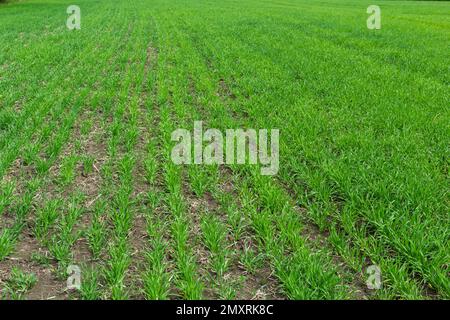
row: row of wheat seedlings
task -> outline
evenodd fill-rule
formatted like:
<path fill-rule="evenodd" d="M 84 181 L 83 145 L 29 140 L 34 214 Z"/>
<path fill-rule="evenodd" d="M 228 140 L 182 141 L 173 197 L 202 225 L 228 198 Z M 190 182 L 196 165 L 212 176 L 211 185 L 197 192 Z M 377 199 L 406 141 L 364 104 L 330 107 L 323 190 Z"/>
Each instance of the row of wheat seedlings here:
<path fill-rule="evenodd" d="M 0 259 L 4 258 L 12 252 L 15 244 L 25 224 L 26 217 L 32 208 L 32 203 L 37 191 L 50 181 L 45 177 L 49 169 L 56 160 L 64 145 L 69 139 L 72 126 L 82 108 L 84 99 L 89 95 L 89 91 L 88 86 L 80 90 L 79 85 L 83 80 L 89 85 L 93 85 L 95 81 L 94 77 L 87 78 L 82 74 L 87 73 L 92 64 L 80 64 L 73 79 L 60 86 L 66 91 L 62 99 L 64 103 L 59 102 L 54 105 L 50 116 L 47 120 L 49 121 L 47 126 L 39 128 L 39 122 L 31 125 L 29 132 L 37 136 L 34 147 L 24 158 L 29 159 L 34 159 L 29 163 L 24 163 L 15 174 L 18 175 L 17 179 L 22 178 L 28 178 L 25 171 L 25 167 L 30 168 L 37 175 L 16 192 L 9 208 L 10 214 L 14 215 L 15 223 L 11 228 L 6 228 L 1 231 L 0 240 Z M 90 50 L 94 47 L 93 43 L 92 46 L 86 48 L 86 57 L 91 54 Z M 20 144 L 25 137 L 19 136 L 15 143 Z M 8 187 L 10 190 L 10 184 L 6 183 Z"/>
<path fill-rule="evenodd" d="M 247 198 L 242 199 L 244 209 L 242 213 L 246 215 L 251 223 L 251 227 L 259 240 L 258 249 L 267 257 L 287 296 L 297 298 L 313 298 L 326 297 L 341 298 L 346 297 L 346 289 L 342 284 L 331 263 L 330 257 L 322 256 L 318 253 L 312 252 L 307 248 L 299 234 L 301 227 L 301 223 L 297 217 L 297 213 L 289 207 L 290 203 L 278 193 L 274 193 L 269 203 L 264 203 L 260 206 L 248 206 L 259 198 L 247 200 Z M 199 116 L 207 116 L 211 113 L 207 120 L 210 127 L 224 128 L 222 124 L 231 124 L 236 125 L 225 110 L 223 105 L 216 96 L 217 85 L 213 83 L 202 56 L 196 50 L 188 37 L 183 43 L 184 56 L 189 56 L 190 73 L 199 85 L 199 95 L 202 95 L 206 110 L 205 115 L 199 114 Z M 256 192 L 274 192 L 271 190 L 265 190 L 259 187 Z M 279 221 L 274 217 L 281 214 L 285 221 Z M 185 25 L 191 25 L 188 21 L 182 20 Z M 304 262 L 301 266 L 297 265 L 300 261 Z M 303 271 L 304 275 L 299 275 L 299 271 Z M 242 179 L 250 174 L 246 173 Z M 257 177 L 250 176 L 251 180 Z M 286 225 L 276 224 L 282 222 Z M 288 235 L 292 237 L 287 241 Z M 296 233 L 295 237 L 290 233 Z M 312 284 L 318 284 L 317 288 Z"/>

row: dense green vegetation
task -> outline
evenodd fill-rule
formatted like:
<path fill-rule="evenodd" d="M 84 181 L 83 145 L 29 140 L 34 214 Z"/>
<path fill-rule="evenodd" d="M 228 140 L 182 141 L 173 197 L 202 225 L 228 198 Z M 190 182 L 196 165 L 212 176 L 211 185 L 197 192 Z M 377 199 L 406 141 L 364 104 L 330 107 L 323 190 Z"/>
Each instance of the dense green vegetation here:
<path fill-rule="evenodd" d="M 449 156 L 450 6 L 448 2 L 378 1 L 382 14 L 382 30 L 368 30 L 366 25 L 368 1 L 344 0 L 151 0 L 120 1 L 80 0 L 76 3 L 81 9 L 81 30 L 66 29 L 68 0 L 28 0 L 0 5 L 0 269 L 0 296 L 4 298 L 159 299 L 251 299 L 446 299 L 450 298 Z M 280 170 L 277 176 L 261 176 L 256 165 L 176 166 L 171 159 L 171 133 L 178 128 L 192 129 L 195 120 L 202 120 L 205 126 L 225 130 L 231 128 L 280 129 Z M 68 265 L 80 265 L 83 277 L 80 291 L 65 291 Z M 372 265 L 381 267 L 382 289 L 368 290 L 366 268 Z"/>

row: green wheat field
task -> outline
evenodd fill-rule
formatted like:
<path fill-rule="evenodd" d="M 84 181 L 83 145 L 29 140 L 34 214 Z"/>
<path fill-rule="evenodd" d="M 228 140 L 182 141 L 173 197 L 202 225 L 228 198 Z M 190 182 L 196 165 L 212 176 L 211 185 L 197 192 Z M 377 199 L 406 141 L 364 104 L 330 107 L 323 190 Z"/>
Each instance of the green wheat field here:
<path fill-rule="evenodd" d="M 450 299 L 450 212 L 449 208 L 450 102 L 450 1 L 264 0 L 12 0 L 0 2 L 0 299 L 430 299 Z M 172 132 L 179 128 L 193 129 L 194 121 L 203 121 L 204 127 L 221 129 L 280 129 L 278 174 L 260 175 L 259 165 L 175 165 L 171 159 Z M 69 30 L 66 25 L 69 5 L 78 5 L 81 11 L 81 30 Z M 381 10 L 381 30 L 367 28 L 368 6 L 377 4 Z M 82 277 L 79 289 L 68 288 L 68 279 L 79 271 Z M 367 282 L 376 273 L 381 283 L 375 288 Z"/>

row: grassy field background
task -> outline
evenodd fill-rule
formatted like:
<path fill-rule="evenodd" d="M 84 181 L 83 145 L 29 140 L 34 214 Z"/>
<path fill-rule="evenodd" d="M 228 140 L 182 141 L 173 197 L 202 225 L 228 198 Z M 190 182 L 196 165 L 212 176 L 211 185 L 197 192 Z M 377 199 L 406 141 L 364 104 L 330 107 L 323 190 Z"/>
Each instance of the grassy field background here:
<path fill-rule="evenodd" d="M 325 0 L 170 0 L 100 1 L 28 0 L 0 4 L 0 295 L 7 299 L 202 299 L 450 299 L 449 262 L 449 162 L 450 6 L 449 2 Z M 195 120 L 202 120 L 209 128 L 280 128 L 280 173 L 276 176 L 261 176 L 256 166 L 175 166 L 170 159 L 172 130 L 192 127 Z M 66 291 L 67 266 L 79 265 L 83 274 L 81 291 Z M 368 30 L 366 8 L 373 3 L 381 6 L 382 30 Z M 66 29 L 67 7 L 73 3 L 81 7 L 81 30 Z M 382 289 L 368 290 L 366 268 L 377 264 L 382 271 Z"/>

